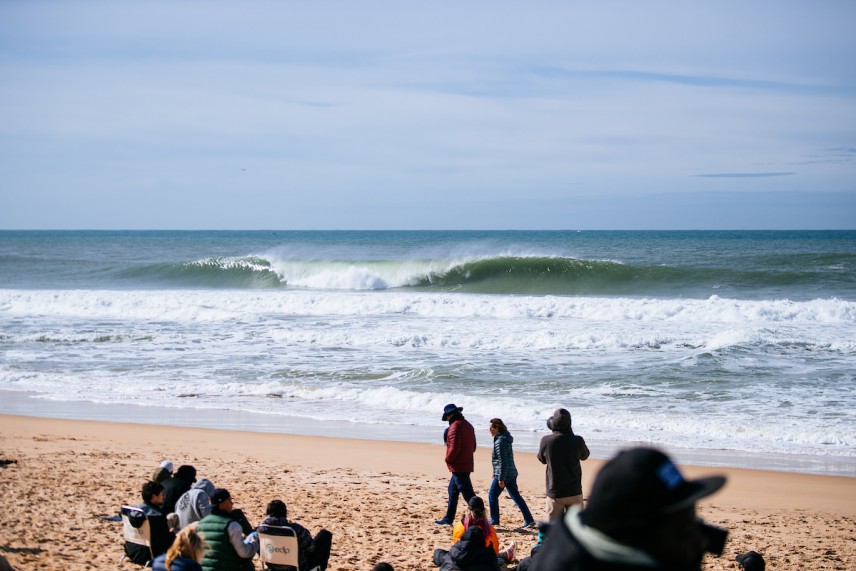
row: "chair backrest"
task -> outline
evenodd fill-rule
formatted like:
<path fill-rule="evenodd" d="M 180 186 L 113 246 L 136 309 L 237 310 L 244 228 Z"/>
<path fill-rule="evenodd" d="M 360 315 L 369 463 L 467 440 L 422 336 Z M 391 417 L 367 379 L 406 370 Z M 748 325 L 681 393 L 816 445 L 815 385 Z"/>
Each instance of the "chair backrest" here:
<path fill-rule="evenodd" d="M 295 531 L 291 527 L 283 526 L 264 525 L 259 527 L 258 535 L 259 539 L 260 557 L 263 569 L 269 565 L 275 565 L 279 569 L 290 567 L 297 571 L 299 564 L 298 551 L 299 547 Z"/>
<path fill-rule="evenodd" d="M 150 524 L 146 515 L 141 509 L 129 506 L 121 506 L 121 516 L 123 528 L 123 536 L 125 541 L 131 543 L 147 547 L 151 556 L 151 529 Z"/>

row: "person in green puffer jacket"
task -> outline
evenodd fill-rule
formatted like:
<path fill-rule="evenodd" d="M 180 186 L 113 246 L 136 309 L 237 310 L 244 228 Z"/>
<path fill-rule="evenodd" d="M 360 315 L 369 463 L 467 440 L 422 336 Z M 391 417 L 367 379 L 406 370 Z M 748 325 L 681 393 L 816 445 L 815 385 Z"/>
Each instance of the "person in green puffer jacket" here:
<path fill-rule="evenodd" d="M 232 517 L 233 504 L 231 496 L 227 490 L 220 488 L 211 497 L 212 509 L 211 513 L 198 522 L 198 529 L 207 544 L 206 552 L 201 564 L 204 571 L 251 571 L 255 568 L 251 560 L 259 550 L 253 534 L 244 539 L 242 532 L 241 524 Z"/>

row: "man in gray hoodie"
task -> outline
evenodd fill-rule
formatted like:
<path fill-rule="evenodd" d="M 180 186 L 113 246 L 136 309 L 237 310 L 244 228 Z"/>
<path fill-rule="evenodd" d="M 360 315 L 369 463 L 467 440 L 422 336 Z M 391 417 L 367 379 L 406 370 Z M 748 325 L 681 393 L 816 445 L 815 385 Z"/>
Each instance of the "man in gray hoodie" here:
<path fill-rule="evenodd" d="M 179 529 L 182 529 L 188 525 L 201 519 L 210 514 L 212 507 L 210 500 L 216 489 L 213 483 L 206 478 L 202 478 L 193 484 L 190 490 L 181 495 L 175 505 L 175 512 L 178 516 L 179 520 Z"/>
<path fill-rule="evenodd" d="M 542 438 L 537 456 L 540 462 L 546 465 L 547 516 L 550 521 L 558 519 L 573 506 L 583 504 L 580 461 L 586 460 L 590 453 L 583 438 L 573 433 L 571 425 L 571 415 L 567 409 L 559 408 L 546 422 L 552 433 Z"/>

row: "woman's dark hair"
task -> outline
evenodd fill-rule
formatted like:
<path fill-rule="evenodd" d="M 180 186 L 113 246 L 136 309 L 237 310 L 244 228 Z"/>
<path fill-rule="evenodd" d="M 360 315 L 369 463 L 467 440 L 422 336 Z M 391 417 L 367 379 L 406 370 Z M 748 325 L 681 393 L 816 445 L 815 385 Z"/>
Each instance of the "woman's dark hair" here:
<path fill-rule="evenodd" d="M 266 511 L 266 515 L 274 517 L 286 518 L 287 514 L 287 509 L 285 503 L 279 499 L 275 499 L 270 502 L 267 506 Z"/>
<path fill-rule="evenodd" d="M 497 418 L 490 419 L 490 425 L 501 433 L 507 432 L 507 427 L 501 419 Z"/>

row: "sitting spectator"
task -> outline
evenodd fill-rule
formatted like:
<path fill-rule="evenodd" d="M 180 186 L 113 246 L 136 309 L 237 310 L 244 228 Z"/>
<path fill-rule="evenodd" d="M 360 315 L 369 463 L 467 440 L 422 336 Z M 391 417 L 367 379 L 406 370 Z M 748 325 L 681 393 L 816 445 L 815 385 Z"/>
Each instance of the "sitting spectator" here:
<path fill-rule="evenodd" d="M 475 525 L 468 528 L 463 534 L 459 541 L 454 544 L 449 551 L 438 549 L 434 551 L 433 558 L 434 564 L 438 566 L 441 571 L 499 571 L 500 567 L 495 551 L 489 545 L 489 541 L 480 527 Z"/>
<path fill-rule="evenodd" d="M 761 554 L 754 551 L 750 551 L 747 553 L 741 554 L 736 557 L 736 560 L 740 569 L 746 571 L 765 571 L 765 562 Z"/>
<path fill-rule="evenodd" d="M 164 460 L 154 472 L 152 480 L 162 484 L 166 480 L 172 477 L 173 469 L 173 465 L 172 461 L 168 460 Z"/>
<path fill-rule="evenodd" d="M 187 465 L 183 465 L 178 468 L 173 477 L 168 479 L 164 480 L 163 485 L 166 492 L 163 509 L 164 513 L 170 513 L 175 511 L 175 505 L 181 495 L 188 491 L 196 480 L 196 470 L 193 466 Z"/>
<path fill-rule="evenodd" d="M 453 543 L 457 543 L 463 536 L 466 530 L 474 526 L 479 527 L 482 531 L 486 539 L 486 545 L 492 548 L 495 556 L 499 558 L 499 564 L 505 564 L 514 560 L 515 552 L 515 547 L 514 543 L 507 549 L 500 551 L 498 537 L 494 527 L 490 523 L 487 518 L 484 502 L 479 496 L 473 496 L 468 503 L 468 508 L 465 514 L 460 521 L 456 522 L 453 529 Z"/>
<path fill-rule="evenodd" d="M 151 554 L 146 546 L 125 541 L 125 552 L 130 560 L 139 565 L 146 565 L 152 557 L 157 557 L 166 552 L 174 540 L 175 536 L 169 529 L 167 521 L 161 510 L 164 499 L 164 487 L 159 483 L 151 481 L 144 483 L 141 492 L 143 502 L 136 507 L 144 513 L 149 523 L 151 535 Z"/>
<path fill-rule="evenodd" d="M 721 555 L 727 530 L 705 524 L 696 516 L 696 502 L 720 489 L 725 483 L 725 477 L 711 477 L 694 480 L 685 480 L 679 470 L 665 454 L 653 448 L 635 448 L 620 452 L 602 467 L 596 477 L 585 509 L 575 506 L 564 518 L 554 521 L 547 530 L 543 545 L 538 550 L 529 567 L 532 571 L 589 570 L 668 570 L 699 571 L 705 552 Z"/>
<path fill-rule="evenodd" d="M 178 533 L 174 542 L 167 552 L 154 560 L 152 567 L 154 571 L 202 571 L 201 563 L 205 552 L 205 543 L 194 524 L 183 529 Z"/>
<path fill-rule="evenodd" d="M 251 560 L 258 551 L 258 546 L 254 536 L 250 535 L 244 540 L 240 523 L 233 518 L 233 502 L 231 496 L 227 490 L 220 488 L 211 496 L 212 512 L 197 523 L 198 529 L 208 547 L 202 562 L 203 568 L 207 571 L 254 571 L 254 566 Z"/>
<path fill-rule="evenodd" d="M 326 529 L 320 530 L 314 538 L 303 526 L 287 519 L 287 507 L 280 499 L 274 499 L 267 505 L 266 516 L 257 531 L 264 533 L 268 526 L 286 526 L 294 529 L 298 543 L 299 571 L 308 571 L 317 567 L 323 571 L 327 568 L 332 544 L 332 534 Z M 270 569 L 277 569 L 279 566 L 270 565 Z"/>
<path fill-rule="evenodd" d="M 175 512 L 178 516 L 179 520 L 179 529 L 183 529 L 191 523 L 199 521 L 206 516 L 210 514 L 212 507 L 210 498 L 214 493 L 216 489 L 213 483 L 206 478 L 202 478 L 193 484 L 190 490 L 181 495 L 175 505 Z"/>
<path fill-rule="evenodd" d="M 549 523 L 542 523 L 538 525 L 539 531 L 537 537 L 537 543 L 530 549 L 530 555 L 520 560 L 515 571 L 528 571 L 533 558 L 542 545 L 545 535 L 545 530 L 549 527 Z"/>

